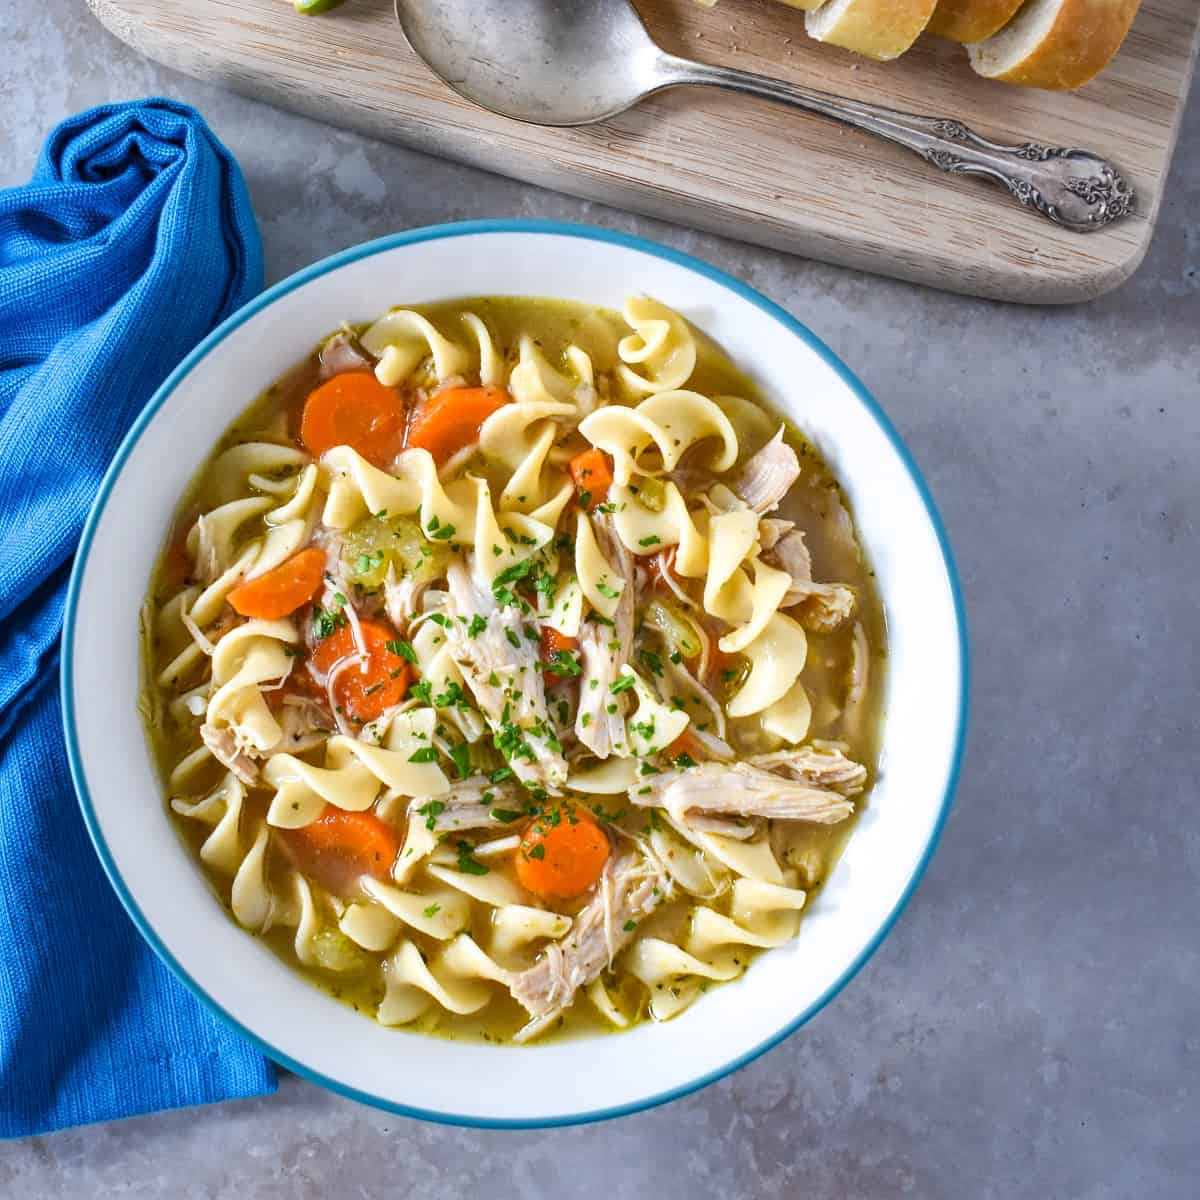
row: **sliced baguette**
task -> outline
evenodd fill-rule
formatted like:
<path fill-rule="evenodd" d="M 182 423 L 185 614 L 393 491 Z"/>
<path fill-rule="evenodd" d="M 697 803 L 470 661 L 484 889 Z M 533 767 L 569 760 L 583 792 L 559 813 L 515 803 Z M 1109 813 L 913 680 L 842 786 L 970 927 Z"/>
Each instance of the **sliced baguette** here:
<path fill-rule="evenodd" d="M 997 34 L 967 47 L 971 65 L 982 76 L 1011 83 L 1056 90 L 1067 90 L 1082 86 L 1103 69 L 1119 49 L 1138 10 L 1140 0 L 1028 0 L 1016 17 Z"/>
<path fill-rule="evenodd" d="M 926 26 L 937 4 L 937 0 L 829 0 L 824 5 L 805 14 L 806 31 L 816 40 L 831 43 L 881 61 L 897 58 L 909 48 Z"/>
<path fill-rule="evenodd" d="M 990 37 L 1004 27 L 1026 0 L 940 0 L 927 28 L 927 32 L 960 43 L 978 42 Z"/>

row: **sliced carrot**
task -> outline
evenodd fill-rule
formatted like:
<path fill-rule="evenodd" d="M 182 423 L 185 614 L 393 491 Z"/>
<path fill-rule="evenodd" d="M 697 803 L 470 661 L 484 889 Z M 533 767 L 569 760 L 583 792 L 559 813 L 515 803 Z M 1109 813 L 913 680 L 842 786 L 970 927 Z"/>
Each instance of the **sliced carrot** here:
<path fill-rule="evenodd" d="M 380 879 L 387 879 L 402 845 L 395 831 L 372 812 L 349 812 L 327 804 L 320 816 L 306 826 L 292 830 L 281 831 L 290 857 L 302 872 L 318 880 L 335 892 L 343 893 L 365 874 Z"/>
<path fill-rule="evenodd" d="M 605 452 L 592 448 L 572 458 L 569 464 L 570 473 L 580 495 L 581 503 L 590 510 L 606 500 L 609 488 L 613 482 L 613 477 L 611 461 Z"/>
<path fill-rule="evenodd" d="M 537 895 L 550 898 L 569 899 L 582 894 L 598 880 L 610 853 L 609 841 L 592 816 L 580 807 L 564 802 L 548 814 L 535 818 L 525 829 L 516 857 L 516 874 L 523 887 Z"/>
<path fill-rule="evenodd" d="M 541 660 L 547 667 L 555 665 L 554 655 L 566 651 L 578 651 L 581 642 L 576 638 L 563 634 L 544 624 L 541 628 Z M 546 668 L 543 673 L 546 685 L 552 685 L 559 682 L 566 677 Z"/>
<path fill-rule="evenodd" d="M 666 747 L 663 753 L 670 761 L 674 762 L 681 757 L 685 758 L 684 766 L 689 764 L 687 760 L 698 763 L 705 758 L 706 752 L 703 744 L 690 729 L 685 728 L 683 732 L 671 743 Z"/>
<path fill-rule="evenodd" d="M 412 673 L 408 662 L 387 645 L 398 645 L 398 635 L 390 625 L 378 620 L 360 619 L 359 623 L 367 652 L 365 660 L 343 668 L 334 682 L 332 699 L 345 716 L 364 722 L 376 719 L 387 709 L 402 702 L 409 686 Z M 340 627 L 319 642 L 313 652 L 313 664 L 323 673 L 328 673 L 340 659 L 360 653 L 349 624 Z"/>
<path fill-rule="evenodd" d="M 427 397 L 417 406 L 410 421 L 406 445 L 411 448 L 427 449 L 439 465 L 477 438 L 483 422 L 512 399 L 503 388 L 488 386 L 476 388 L 448 388 Z"/>
<path fill-rule="evenodd" d="M 403 447 L 405 407 L 398 392 L 379 383 L 371 372 L 357 371 L 336 375 L 313 390 L 306 400 L 301 421 L 300 436 L 305 448 L 316 457 L 336 446 L 347 444 L 375 466 L 385 466 Z"/>
<path fill-rule="evenodd" d="M 228 595 L 229 604 L 241 615 L 252 618 L 271 620 L 289 615 L 312 599 L 322 584 L 325 561 L 325 552 L 317 547 L 309 547 L 274 568 L 231 590 Z"/>

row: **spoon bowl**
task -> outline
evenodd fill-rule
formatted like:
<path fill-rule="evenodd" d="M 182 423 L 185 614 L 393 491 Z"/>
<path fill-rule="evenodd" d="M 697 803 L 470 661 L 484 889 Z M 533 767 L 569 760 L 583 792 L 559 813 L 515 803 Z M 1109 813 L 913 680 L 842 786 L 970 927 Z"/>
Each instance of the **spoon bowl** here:
<path fill-rule="evenodd" d="M 662 76 L 660 60 L 667 57 L 650 36 L 635 9 L 623 0 L 503 0 L 502 4 L 468 0 L 394 0 L 397 17 L 412 48 L 450 88 L 466 98 L 498 114 L 523 122 L 553 126 L 576 126 L 598 122 L 621 113 L 647 95 L 674 82 Z"/>
<path fill-rule="evenodd" d="M 810 90 L 788 82 L 735 69 L 699 63 L 665 52 L 650 36 L 630 0 L 395 0 L 396 16 L 412 48 L 451 89 L 488 110 L 519 121 L 548 126 L 579 126 L 599 122 L 621 113 L 654 92 L 681 84 L 708 84 L 780 101 L 809 113 L 830 118 L 913 151 L 931 165 L 950 175 L 976 175 L 1003 186 L 1018 203 L 1075 232 L 1093 232 L 1134 211 L 1134 193 L 1113 165 L 1090 151 L 1025 142 L 1011 146 L 984 138 L 953 117 L 916 115 Z M 901 194 L 899 209 L 912 202 Z"/>

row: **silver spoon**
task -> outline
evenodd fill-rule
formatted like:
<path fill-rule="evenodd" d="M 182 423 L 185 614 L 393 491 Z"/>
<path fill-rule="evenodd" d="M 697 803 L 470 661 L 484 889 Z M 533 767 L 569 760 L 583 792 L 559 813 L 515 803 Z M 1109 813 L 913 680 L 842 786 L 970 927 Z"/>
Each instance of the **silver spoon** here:
<path fill-rule="evenodd" d="M 446 84 L 466 98 L 500 115 L 538 125 L 573 126 L 598 122 L 621 113 L 652 93 L 681 84 L 710 84 L 782 101 L 808 112 L 823 115 L 907 148 L 946 173 L 979 175 L 1003 185 L 1021 203 L 1066 228 L 1081 232 L 1095 231 L 1133 211 L 1135 194 L 1112 164 L 1091 152 L 1026 142 L 1015 147 L 988 141 L 956 119 L 911 114 L 805 89 L 783 81 L 730 68 L 702 64 L 667 53 L 653 41 L 629 0 L 395 0 L 396 15 L 413 49 Z"/>

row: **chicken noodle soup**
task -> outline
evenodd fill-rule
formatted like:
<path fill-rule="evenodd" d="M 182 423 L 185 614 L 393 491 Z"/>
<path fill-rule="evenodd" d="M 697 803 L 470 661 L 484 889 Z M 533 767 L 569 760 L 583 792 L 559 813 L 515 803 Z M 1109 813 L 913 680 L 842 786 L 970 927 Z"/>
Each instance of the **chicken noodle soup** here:
<path fill-rule="evenodd" d="M 338 331 L 256 402 L 228 434 L 183 501 L 146 604 L 144 713 L 172 812 L 235 920 L 311 978 L 384 1025 L 523 1042 L 561 1029 L 616 1028 L 673 1017 L 712 986 L 739 976 L 755 953 L 792 940 L 868 789 L 874 764 L 885 631 L 878 599 L 835 480 L 809 444 L 772 414 L 721 350 L 663 304 L 636 297 L 618 314 L 563 302 L 501 298 L 391 311 L 373 324 Z"/>

